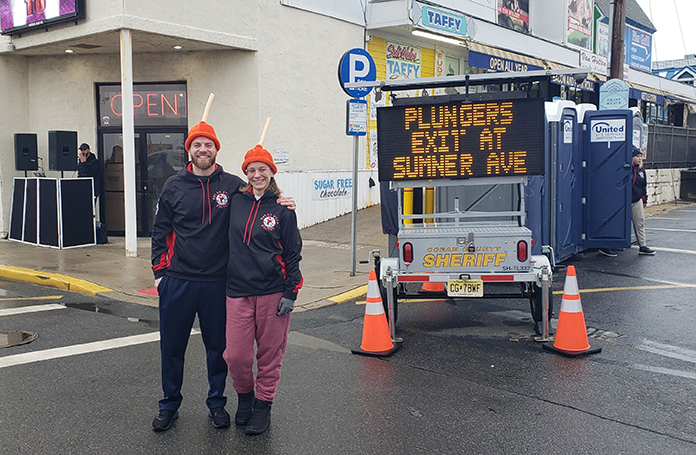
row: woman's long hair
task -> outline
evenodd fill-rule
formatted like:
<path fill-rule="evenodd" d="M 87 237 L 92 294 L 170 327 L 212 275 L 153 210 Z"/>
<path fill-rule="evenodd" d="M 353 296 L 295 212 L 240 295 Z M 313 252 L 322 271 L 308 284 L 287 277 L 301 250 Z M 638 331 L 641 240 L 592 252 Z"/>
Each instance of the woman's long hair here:
<path fill-rule="evenodd" d="M 272 191 L 276 197 L 280 197 L 282 194 L 282 192 L 278 186 L 276 182 L 274 177 L 271 177 L 270 181 L 269 186 L 266 191 Z M 241 186 L 240 188 L 240 192 L 244 192 L 249 190 L 249 189 L 253 187 L 251 185 L 248 181 L 246 184 Z"/>

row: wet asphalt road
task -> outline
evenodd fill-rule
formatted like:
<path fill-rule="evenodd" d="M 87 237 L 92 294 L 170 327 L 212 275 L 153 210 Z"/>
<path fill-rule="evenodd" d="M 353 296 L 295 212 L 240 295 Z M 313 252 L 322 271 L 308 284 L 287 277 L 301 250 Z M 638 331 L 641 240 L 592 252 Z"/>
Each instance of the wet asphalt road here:
<path fill-rule="evenodd" d="M 269 433 L 248 438 L 238 429 L 214 430 L 207 419 L 205 364 L 200 335 L 191 335 L 180 417 L 171 430 L 158 435 L 149 428 L 160 396 L 156 309 L 14 283 L 0 283 L 0 330 L 36 331 L 40 338 L 29 344 L 0 350 L 0 442 L 3 454 L 53 453 L 270 453 L 274 454 L 381 453 L 476 453 L 497 454 L 570 453 L 696 454 L 696 341 L 692 321 L 696 320 L 696 209 L 683 209 L 648 219 L 648 243 L 659 250 L 655 257 L 638 256 L 636 249 L 627 250 L 611 259 L 590 251 L 567 262 L 576 266 L 584 313 L 592 347 L 603 347 L 602 353 L 574 360 L 544 351 L 534 339 L 526 301 L 518 300 L 476 300 L 401 302 L 396 334 L 404 339 L 404 348 L 387 360 L 350 355 L 360 342 L 364 306 L 351 302 L 293 315 L 291 334 Z M 66 307 L 31 313 L 7 314 L 8 309 L 58 303 Z M 104 340 L 127 340 L 128 346 L 105 349 Z M 564 271 L 556 273 L 553 290 L 562 290 Z M 237 405 L 230 383 L 230 412 Z M 555 296 L 558 313 L 561 296 Z"/>

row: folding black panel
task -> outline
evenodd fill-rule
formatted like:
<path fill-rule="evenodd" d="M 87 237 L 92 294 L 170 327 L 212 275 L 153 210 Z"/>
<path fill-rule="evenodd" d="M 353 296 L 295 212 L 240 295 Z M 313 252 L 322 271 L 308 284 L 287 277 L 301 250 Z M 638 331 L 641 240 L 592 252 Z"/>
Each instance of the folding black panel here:
<path fill-rule="evenodd" d="M 77 152 L 77 132 L 73 131 L 48 131 L 49 141 L 49 169 L 56 171 L 73 171 L 77 170 L 78 157 Z"/>
<path fill-rule="evenodd" d="M 38 198 L 39 202 L 39 244 L 57 247 L 60 247 L 59 241 L 58 220 L 57 185 L 57 180 L 53 179 L 39 179 L 39 194 Z"/>
<path fill-rule="evenodd" d="M 25 195 L 26 179 L 20 178 L 14 178 L 13 192 L 9 239 L 16 240 L 20 241 L 23 240 L 24 201 Z"/>
<path fill-rule="evenodd" d="M 37 134 L 33 133 L 17 133 L 14 135 L 15 157 L 15 169 L 19 171 L 34 171 L 38 170 L 38 159 Z"/>
<path fill-rule="evenodd" d="M 62 224 L 61 230 L 63 237 L 62 247 L 67 247 L 90 244 L 96 244 L 94 217 L 93 214 L 92 179 L 61 179 L 60 181 Z"/>
<path fill-rule="evenodd" d="M 26 199 L 24 215 L 25 220 L 24 224 L 23 239 L 26 242 L 33 243 L 37 243 L 37 179 L 27 179 L 26 188 Z"/>

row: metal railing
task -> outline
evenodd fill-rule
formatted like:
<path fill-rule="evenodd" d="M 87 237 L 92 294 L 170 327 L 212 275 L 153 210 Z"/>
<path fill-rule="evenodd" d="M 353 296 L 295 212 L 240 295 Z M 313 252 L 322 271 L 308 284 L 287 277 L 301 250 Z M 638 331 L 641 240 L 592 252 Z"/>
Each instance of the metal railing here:
<path fill-rule="evenodd" d="M 646 157 L 644 164 L 647 169 L 661 169 L 684 168 L 696 167 L 696 128 L 689 128 L 661 125 L 649 125 L 648 142 Z"/>

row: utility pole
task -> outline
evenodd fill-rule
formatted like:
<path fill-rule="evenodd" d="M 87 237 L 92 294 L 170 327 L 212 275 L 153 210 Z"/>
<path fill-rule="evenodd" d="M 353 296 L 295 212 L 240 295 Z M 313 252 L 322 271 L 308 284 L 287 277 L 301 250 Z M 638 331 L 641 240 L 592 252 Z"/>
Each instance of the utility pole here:
<path fill-rule="evenodd" d="M 613 0 L 613 11 L 612 26 L 611 49 L 610 76 L 613 79 L 623 79 L 623 70 L 625 55 L 624 53 L 625 49 L 624 37 L 625 23 L 625 0 Z"/>

